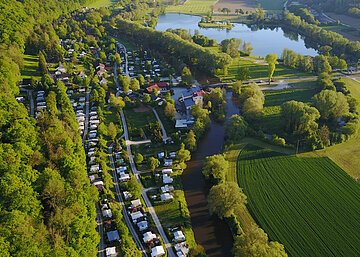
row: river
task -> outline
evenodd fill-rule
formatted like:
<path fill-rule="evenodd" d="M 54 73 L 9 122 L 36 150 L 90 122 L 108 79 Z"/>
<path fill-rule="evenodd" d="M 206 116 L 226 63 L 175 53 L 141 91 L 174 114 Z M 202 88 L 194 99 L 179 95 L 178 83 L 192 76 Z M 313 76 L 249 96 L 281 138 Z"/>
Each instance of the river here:
<path fill-rule="evenodd" d="M 159 16 L 158 22 L 156 28 L 157 30 L 164 31 L 170 28 L 175 29 L 181 28 L 188 30 L 192 35 L 196 29 L 202 34 L 212 39 L 214 39 L 219 43 L 225 39 L 236 38 L 241 39 L 246 42 L 250 42 L 254 49 L 252 55 L 263 57 L 270 53 L 276 53 L 279 57 L 282 55 L 283 49 L 287 48 L 293 50 L 302 55 L 316 56 L 317 52 L 316 50 L 307 46 L 304 40 L 299 35 L 292 33 L 285 33 L 282 28 L 259 28 L 256 26 L 248 26 L 244 24 L 234 23 L 234 27 L 230 30 L 214 28 L 199 28 L 198 23 L 202 17 L 197 16 L 173 13 L 168 13 Z"/>
<path fill-rule="evenodd" d="M 210 216 L 207 204 L 207 195 L 209 190 L 209 186 L 204 179 L 202 172 L 203 162 L 206 156 L 222 153 L 224 141 L 224 124 L 219 123 L 212 121 L 211 127 L 204 137 L 204 138 L 200 140 L 197 150 L 192 156 L 192 160 L 187 163 L 187 167 L 182 176 L 182 181 L 186 199 L 191 216 L 192 227 L 195 235 L 196 242 L 204 247 L 208 256 L 213 257 L 225 257 L 232 256 L 231 252 L 233 241 L 230 230 L 225 222 L 214 217 Z M 238 114 L 239 110 L 232 100 L 232 92 L 226 92 L 227 104 L 227 118 L 234 114 Z"/>

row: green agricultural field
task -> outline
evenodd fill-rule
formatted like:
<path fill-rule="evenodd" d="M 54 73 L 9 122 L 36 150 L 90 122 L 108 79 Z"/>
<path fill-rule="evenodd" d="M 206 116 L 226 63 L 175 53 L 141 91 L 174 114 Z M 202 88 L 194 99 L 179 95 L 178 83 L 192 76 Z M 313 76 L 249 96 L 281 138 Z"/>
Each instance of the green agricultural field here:
<path fill-rule="evenodd" d="M 23 59 L 24 57 L 24 66 L 22 70 L 21 69 L 21 74 L 22 78 L 29 78 L 33 77 L 36 78 L 40 78 L 41 75 L 38 69 L 38 56 L 36 55 L 32 55 L 24 54 Z"/>
<path fill-rule="evenodd" d="M 360 234 L 359 235 L 360 222 L 359 218 L 360 212 L 360 186 L 340 168 L 328 158 L 301 158 L 276 152 L 251 145 L 247 145 L 240 153 L 238 160 L 238 182 L 248 197 L 248 208 L 257 222 L 268 234 L 272 240 L 276 240 L 284 244 L 289 256 L 296 257 L 310 256 L 315 257 L 345 256 L 350 257 L 359 256 Z"/>
<path fill-rule="evenodd" d="M 211 6 L 215 4 L 217 2 L 214 0 L 187 0 L 183 5 L 171 6 L 170 6 L 166 8 L 166 12 L 171 12 L 188 14 L 203 15 L 204 15 L 211 11 Z"/>

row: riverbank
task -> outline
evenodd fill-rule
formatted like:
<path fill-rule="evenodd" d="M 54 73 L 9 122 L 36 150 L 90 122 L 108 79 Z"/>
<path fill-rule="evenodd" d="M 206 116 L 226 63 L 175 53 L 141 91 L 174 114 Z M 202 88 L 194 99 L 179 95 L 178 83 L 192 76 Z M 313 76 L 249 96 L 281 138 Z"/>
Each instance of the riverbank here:
<path fill-rule="evenodd" d="M 191 216 L 191 223 L 195 236 L 196 242 L 203 246 L 208 256 L 213 257 L 223 257 L 232 256 L 231 251 L 233 245 L 233 241 L 230 229 L 225 222 L 211 216 L 208 209 L 207 202 L 207 196 L 210 186 L 206 183 L 202 174 L 203 162 L 206 156 L 217 154 L 222 151 L 224 144 L 224 132 L 225 134 L 224 124 L 219 123 L 212 121 L 210 129 L 203 138 L 199 142 L 197 150 L 193 155 L 191 161 L 187 163 L 187 167 L 182 176 L 182 181 L 184 188 L 185 196 Z M 226 92 L 227 104 L 227 118 L 234 114 L 238 113 L 238 108 L 232 101 L 232 92 Z"/>

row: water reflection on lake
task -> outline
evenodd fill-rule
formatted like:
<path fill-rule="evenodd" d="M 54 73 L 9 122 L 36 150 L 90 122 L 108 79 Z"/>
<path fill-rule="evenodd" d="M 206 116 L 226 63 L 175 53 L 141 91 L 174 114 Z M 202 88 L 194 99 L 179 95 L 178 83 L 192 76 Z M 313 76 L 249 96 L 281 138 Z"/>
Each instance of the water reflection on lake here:
<path fill-rule="evenodd" d="M 202 34 L 219 42 L 225 39 L 234 38 L 239 38 L 246 42 L 250 42 L 254 48 L 253 53 L 254 56 L 265 56 L 269 53 L 277 53 L 280 57 L 284 48 L 288 48 L 295 51 L 300 54 L 313 56 L 317 55 L 316 50 L 307 47 L 303 39 L 295 33 L 285 33 L 282 28 L 265 29 L 254 26 L 248 27 L 247 25 L 235 23 L 233 28 L 231 30 L 227 30 L 214 28 L 202 28 L 198 27 L 198 23 L 202 17 L 197 16 L 172 13 L 159 15 L 158 23 L 156 27 L 157 30 L 164 31 L 170 28 L 175 29 L 182 28 L 188 30 L 193 34 L 196 29 Z"/>

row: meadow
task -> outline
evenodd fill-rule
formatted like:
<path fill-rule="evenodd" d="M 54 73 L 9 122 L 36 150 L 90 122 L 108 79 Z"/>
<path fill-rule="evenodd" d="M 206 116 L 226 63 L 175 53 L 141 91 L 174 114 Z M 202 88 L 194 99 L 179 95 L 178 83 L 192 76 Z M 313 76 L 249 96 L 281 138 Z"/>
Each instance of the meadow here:
<path fill-rule="evenodd" d="M 287 155 L 264 148 L 248 144 L 240 152 L 237 162 L 237 178 L 240 186 L 248 197 L 248 207 L 255 220 L 268 234 L 271 239 L 283 243 L 287 252 L 293 257 L 315 256 L 359 256 L 358 247 L 360 243 L 360 236 L 358 232 L 360 225 L 360 185 L 349 176 L 339 167 L 328 158 L 300 158 L 293 155 Z"/>
<path fill-rule="evenodd" d="M 228 75 L 220 74 L 219 75 L 220 80 L 224 82 L 229 82 L 238 80 L 239 78 L 238 72 L 240 68 L 249 68 L 249 73 L 250 79 L 268 79 L 268 65 L 262 59 L 258 59 L 251 57 L 242 57 L 240 58 L 234 58 L 228 69 Z M 276 69 L 274 74 L 274 78 L 280 79 L 281 78 L 304 77 L 308 76 L 312 76 L 314 74 L 304 72 L 294 69 L 285 66 L 281 64 L 276 65 Z"/>

